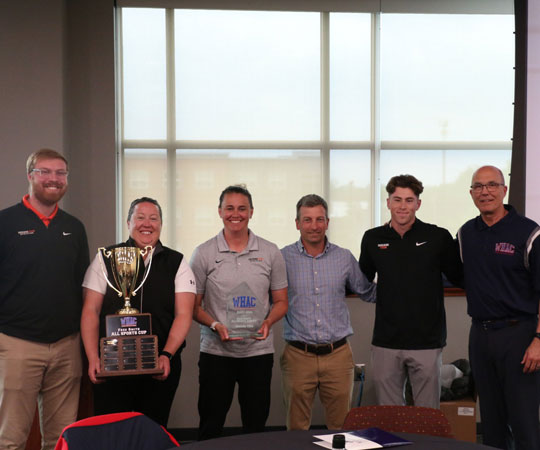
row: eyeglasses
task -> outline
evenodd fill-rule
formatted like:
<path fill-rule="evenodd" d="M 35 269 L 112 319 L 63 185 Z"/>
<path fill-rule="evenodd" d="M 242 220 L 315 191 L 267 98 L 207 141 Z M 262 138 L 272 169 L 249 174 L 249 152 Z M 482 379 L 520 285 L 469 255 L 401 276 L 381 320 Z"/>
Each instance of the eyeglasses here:
<path fill-rule="evenodd" d="M 59 178 L 63 179 L 67 178 L 68 174 L 68 171 L 64 170 L 59 170 L 53 171 L 49 169 L 48 169 L 35 168 L 30 171 L 34 172 L 43 178 L 49 178 L 51 177 L 53 173 Z"/>
<path fill-rule="evenodd" d="M 487 192 L 492 192 L 496 191 L 499 186 L 504 186 L 504 183 L 502 183 L 490 182 L 486 184 L 476 183 L 471 186 L 472 191 L 476 193 L 480 193 L 482 192 L 484 187 L 489 191 Z"/>

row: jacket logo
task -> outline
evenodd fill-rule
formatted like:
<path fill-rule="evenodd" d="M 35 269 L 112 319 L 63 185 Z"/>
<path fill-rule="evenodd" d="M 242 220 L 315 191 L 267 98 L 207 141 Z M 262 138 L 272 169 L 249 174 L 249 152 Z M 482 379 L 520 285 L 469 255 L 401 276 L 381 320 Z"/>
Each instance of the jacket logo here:
<path fill-rule="evenodd" d="M 421 246 L 427 243 L 427 241 L 422 241 L 424 242 L 416 242 L 416 246 L 419 247 L 417 246 Z"/>
<path fill-rule="evenodd" d="M 378 245 L 379 249 L 384 250 L 385 250 L 389 247 L 389 243 L 381 243 L 379 244 Z"/>
<path fill-rule="evenodd" d="M 72 234 L 71 232 L 63 232 L 63 236 L 68 236 Z"/>
<path fill-rule="evenodd" d="M 496 243 L 495 246 L 495 253 L 500 254 L 510 255 L 514 255 L 515 253 L 515 246 L 509 243 Z"/>
<path fill-rule="evenodd" d="M 19 236 L 32 235 L 36 232 L 35 231 L 33 228 L 32 230 L 28 230 L 18 231 Z"/>

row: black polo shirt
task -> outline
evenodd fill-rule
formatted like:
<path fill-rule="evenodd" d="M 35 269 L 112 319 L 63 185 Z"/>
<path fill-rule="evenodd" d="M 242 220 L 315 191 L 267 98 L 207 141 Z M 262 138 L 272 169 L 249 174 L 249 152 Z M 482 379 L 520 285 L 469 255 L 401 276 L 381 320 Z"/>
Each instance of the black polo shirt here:
<path fill-rule="evenodd" d="M 425 349 L 440 348 L 446 345 L 446 324 L 442 272 L 451 282 L 460 283 L 462 276 L 462 268 L 456 244 L 447 230 L 434 225 L 425 223 L 416 218 L 411 228 L 401 237 L 389 224 L 371 229 L 365 233 L 361 244 L 360 267 L 369 280 L 373 280 L 377 272 L 377 294 L 375 323 L 372 344 L 378 346 L 396 349 Z"/>

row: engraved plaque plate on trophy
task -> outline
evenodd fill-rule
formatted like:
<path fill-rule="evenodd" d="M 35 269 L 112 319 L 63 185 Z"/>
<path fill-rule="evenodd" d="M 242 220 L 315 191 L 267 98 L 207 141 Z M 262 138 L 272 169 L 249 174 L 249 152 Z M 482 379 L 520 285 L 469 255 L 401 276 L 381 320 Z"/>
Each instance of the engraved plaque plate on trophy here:
<path fill-rule="evenodd" d="M 147 374 L 160 374 L 164 372 L 157 368 L 157 336 L 151 335 L 144 337 L 141 336 L 133 337 L 126 336 L 122 337 L 108 337 L 100 339 L 101 371 L 97 376 L 104 377 Z"/>
<path fill-rule="evenodd" d="M 143 250 L 133 247 L 118 247 L 109 251 L 103 248 L 99 248 L 103 274 L 109 286 L 117 292 L 119 296 L 124 298 L 124 307 L 117 311 L 117 314 L 106 316 L 106 337 L 100 338 L 100 356 L 101 370 L 95 376 L 100 377 L 151 374 L 162 374 L 162 370 L 157 368 L 158 358 L 158 347 L 157 336 L 152 335 L 151 322 L 151 315 L 147 313 L 141 313 L 131 306 L 130 299 L 134 296 L 144 283 L 151 266 L 151 258 L 140 285 L 135 287 L 139 273 L 140 255 L 145 256 L 152 248 L 148 246 Z M 105 265 L 107 261 L 114 280 L 115 286 L 109 279 Z"/>
<path fill-rule="evenodd" d="M 266 315 L 266 308 L 262 303 L 254 294 L 247 284 L 244 282 L 230 292 L 227 300 L 226 321 L 225 325 L 227 326 L 229 337 L 233 338 L 244 337 L 259 337 L 263 335 L 257 332 L 261 327 Z"/>
<path fill-rule="evenodd" d="M 138 314 L 132 314 L 126 315 L 122 314 L 108 315 L 106 317 L 106 324 L 105 328 L 107 337 L 142 336 L 147 336 L 152 334 L 151 323 L 151 314 L 147 313 L 140 313 Z"/>

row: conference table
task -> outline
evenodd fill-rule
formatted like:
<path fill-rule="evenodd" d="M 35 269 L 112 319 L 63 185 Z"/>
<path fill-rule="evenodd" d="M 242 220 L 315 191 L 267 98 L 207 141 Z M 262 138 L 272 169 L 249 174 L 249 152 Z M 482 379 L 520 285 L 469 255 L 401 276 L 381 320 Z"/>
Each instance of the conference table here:
<path fill-rule="evenodd" d="M 319 435 L 336 433 L 336 431 L 320 430 L 309 430 L 307 431 L 279 431 L 239 435 L 189 443 L 181 446 L 182 450 L 323 450 L 321 446 L 314 444 L 316 440 L 315 435 Z M 412 444 L 394 448 L 401 448 L 408 450 L 486 450 L 495 448 L 489 446 L 451 439 L 425 435 L 401 433 L 392 433 L 413 442 Z"/>

